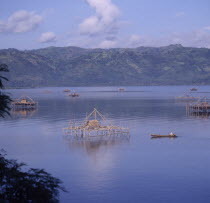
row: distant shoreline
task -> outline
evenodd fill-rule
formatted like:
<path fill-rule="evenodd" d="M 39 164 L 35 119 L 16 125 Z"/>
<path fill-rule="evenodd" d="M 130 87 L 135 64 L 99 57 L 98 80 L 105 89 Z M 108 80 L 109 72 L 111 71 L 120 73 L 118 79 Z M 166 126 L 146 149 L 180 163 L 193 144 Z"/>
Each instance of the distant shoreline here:
<path fill-rule="evenodd" d="M 115 88 L 124 87 L 169 87 L 180 86 L 193 87 L 210 86 L 210 84 L 208 85 L 116 85 L 104 86 L 106 85 L 100 86 L 101 85 L 95 86 L 50 86 L 34 87 L 6 87 L 5 90 L 16 89 L 34 89 L 51 88 L 75 88 L 73 87 L 77 88 L 82 87 L 82 88 L 84 87 L 88 88 L 89 87 L 93 88 L 92 87 L 98 88 L 96 87 L 117 87 Z"/>

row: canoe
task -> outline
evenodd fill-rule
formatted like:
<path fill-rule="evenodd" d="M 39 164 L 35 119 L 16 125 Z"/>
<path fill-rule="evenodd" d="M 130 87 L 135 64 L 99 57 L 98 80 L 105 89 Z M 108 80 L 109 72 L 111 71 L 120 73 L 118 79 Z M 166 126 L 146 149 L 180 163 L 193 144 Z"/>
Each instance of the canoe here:
<path fill-rule="evenodd" d="M 197 88 L 191 88 L 190 91 L 197 91 Z"/>
<path fill-rule="evenodd" d="M 165 135 L 155 134 L 151 134 L 151 137 L 154 138 L 158 138 L 167 137 L 171 138 L 178 137 L 174 134 L 170 135 L 172 134 Z"/>

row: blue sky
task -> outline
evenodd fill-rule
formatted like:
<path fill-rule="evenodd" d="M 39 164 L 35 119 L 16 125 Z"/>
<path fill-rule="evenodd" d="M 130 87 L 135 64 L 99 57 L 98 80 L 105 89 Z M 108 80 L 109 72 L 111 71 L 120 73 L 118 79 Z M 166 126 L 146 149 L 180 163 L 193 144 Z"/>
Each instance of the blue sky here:
<path fill-rule="evenodd" d="M 113 0 L 38 0 L 34 1 L 30 0 L 0 0 L 1 5 L 0 10 L 0 48 L 34 49 L 51 46 L 76 46 L 88 48 L 93 48 L 98 47 L 102 48 L 125 47 L 152 46 L 165 46 L 171 44 L 182 44 L 183 46 L 202 47 L 210 48 L 210 0 Z"/>

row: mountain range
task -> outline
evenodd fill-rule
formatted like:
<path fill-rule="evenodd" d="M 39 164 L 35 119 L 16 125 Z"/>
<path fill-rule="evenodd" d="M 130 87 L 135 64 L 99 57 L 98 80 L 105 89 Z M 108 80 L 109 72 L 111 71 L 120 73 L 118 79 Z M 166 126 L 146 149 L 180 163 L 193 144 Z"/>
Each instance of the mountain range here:
<path fill-rule="evenodd" d="M 11 48 L 0 50 L 0 63 L 7 64 L 11 71 L 5 75 L 10 79 L 5 86 L 14 88 L 29 87 L 56 86 L 105 86 L 116 85 L 120 86 L 137 85 L 205 85 L 210 84 L 210 49 L 204 48 L 183 47 L 182 45 L 176 44 L 163 47 L 148 47 L 126 48 L 100 49 L 87 49 L 76 47 L 51 47 L 33 50 L 19 50 Z"/>

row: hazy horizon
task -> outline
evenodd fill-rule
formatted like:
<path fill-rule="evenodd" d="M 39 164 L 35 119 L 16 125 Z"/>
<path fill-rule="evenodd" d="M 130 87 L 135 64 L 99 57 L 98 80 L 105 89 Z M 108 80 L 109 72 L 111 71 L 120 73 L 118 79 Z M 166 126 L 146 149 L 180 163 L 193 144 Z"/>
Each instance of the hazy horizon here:
<path fill-rule="evenodd" d="M 91 49 L 89 50 L 94 49 L 92 50 L 97 49 L 102 49 L 106 50 L 113 49 L 129 49 L 146 48 L 160 48 L 172 46 L 180 46 L 184 48 L 199 48 L 197 49 L 201 48 L 210 49 L 210 48 L 206 47 L 198 47 L 188 46 L 184 46 L 181 44 L 168 44 L 170 45 L 156 46 L 145 46 L 129 47 L 122 47 L 106 48 L 101 48 L 99 47 L 91 48 L 75 46 L 68 45 L 70 46 L 49 46 L 51 45 L 44 47 L 33 48 L 25 49 L 21 49 L 12 47 L 4 48 L 0 49 L 0 50 L 9 49 L 15 49 L 21 51 L 26 51 L 42 49 L 53 48 L 70 48 L 70 47 L 74 48 L 87 49 Z"/>

